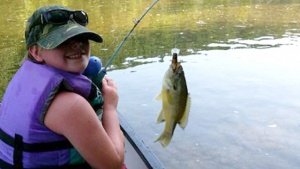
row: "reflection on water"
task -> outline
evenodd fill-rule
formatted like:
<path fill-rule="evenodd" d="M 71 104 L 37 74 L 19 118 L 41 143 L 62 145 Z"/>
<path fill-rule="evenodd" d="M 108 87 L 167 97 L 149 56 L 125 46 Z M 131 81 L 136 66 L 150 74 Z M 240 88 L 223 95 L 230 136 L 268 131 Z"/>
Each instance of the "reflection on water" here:
<path fill-rule="evenodd" d="M 145 142 L 157 155 L 168 168 L 205 168 L 209 169 L 220 168 L 271 168 L 275 169 L 298 168 L 300 152 L 298 131 L 300 126 L 299 117 L 299 81 L 298 74 L 300 67 L 300 61 L 298 56 L 300 25 L 299 2 L 295 0 L 280 1 L 276 0 L 228 0 L 224 1 L 208 0 L 165 0 L 159 2 L 145 17 L 125 43 L 114 61 L 108 76 L 112 77 L 117 81 L 120 94 L 120 103 L 119 110 L 123 114 Z M 17 69 L 24 52 L 24 24 L 26 19 L 36 8 L 44 4 L 60 4 L 67 5 L 73 8 L 84 9 L 88 12 L 90 22 L 89 27 L 102 35 L 104 43 L 100 45 L 93 44 L 93 55 L 100 56 L 104 63 L 112 54 L 120 42 L 133 26 L 132 19 L 139 17 L 152 2 L 151 0 L 135 0 L 131 1 L 115 0 L 92 0 L 88 1 L 70 0 L 39 0 L 33 1 L 27 0 L 15 1 L 3 0 L 0 6 L 2 13 L 0 20 L 0 54 L 1 60 L 0 99 L 8 82 Z M 175 47 L 181 49 L 180 59 L 186 74 L 187 83 L 192 99 L 192 104 L 189 123 L 184 131 L 177 127 L 170 144 L 166 149 L 162 148 L 159 143 L 153 142 L 162 130 L 164 124 L 154 124 L 161 107 L 161 103 L 153 99 L 160 91 L 163 75 L 170 62 L 170 50 Z"/>
<path fill-rule="evenodd" d="M 289 168 L 296 169 L 300 164 L 300 147 L 298 143 L 300 138 L 298 132 L 300 125 L 299 89 L 300 81 L 297 77 L 300 70 L 300 58 L 297 56 L 299 37 L 294 44 L 284 45 L 277 48 L 251 49 L 236 49 L 223 51 L 217 50 L 203 51 L 197 54 L 179 57 L 182 62 L 192 100 L 189 122 L 185 130 L 176 129 L 170 145 L 164 149 L 155 141 L 165 124 L 156 124 L 155 121 L 161 108 L 161 103 L 154 98 L 160 91 L 163 75 L 170 63 L 171 56 L 143 60 L 150 63 L 122 70 L 116 70 L 108 73 L 108 76 L 113 77 L 116 81 L 120 95 L 119 109 L 144 140 L 168 168 L 201 168 L 208 169 L 223 168 L 227 169 L 254 168 L 265 168 L 282 169 Z M 136 58 L 136 62 L 143 62 L 142 58 Z"/>

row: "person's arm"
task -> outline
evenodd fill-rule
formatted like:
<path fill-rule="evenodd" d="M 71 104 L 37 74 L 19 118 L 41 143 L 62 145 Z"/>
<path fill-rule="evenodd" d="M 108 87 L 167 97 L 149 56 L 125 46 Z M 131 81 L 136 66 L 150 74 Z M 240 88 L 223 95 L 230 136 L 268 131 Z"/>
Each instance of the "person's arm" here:
<path fill-rule="evenodd" d="M 54 132 L 64 135 L 73 145 L 88 163 L 94 168 L 103 168 L 107 169 L 114 168 L 121 168 L 124 162 L 124 137 L 119 125 L 116 109 L 118 101 L 118 97 L 115 85 L 111 81 L 104 79 L 102 85 L 103 87 L 104 103 L 103 122 L 101 123 L 96 114 L 88 102 L 81 96 L 77 94 L 69 92 L 64 92 L 57 95 L 48 109 L 45 119 L 45 125 Z"/>
<path fill-rule="evenodd" d="M 117 88 L 112 79 L 104 78 L 102 81 L 102 89 L 104 100 L 103 110 L 104 110 L 103 114 L 102 123 L 104 128 L 109 136 L 117 147 L 122 149 L 117 150 L 119 151 L 118 152 L 123 154 L 124 156 L 124 145 L 125 147 L 123 131 L 121 131 L 119 122 L 117 114 L 117 107 L 118 101 Z M 119 138 L 123 138 L 122 142 Z"/>

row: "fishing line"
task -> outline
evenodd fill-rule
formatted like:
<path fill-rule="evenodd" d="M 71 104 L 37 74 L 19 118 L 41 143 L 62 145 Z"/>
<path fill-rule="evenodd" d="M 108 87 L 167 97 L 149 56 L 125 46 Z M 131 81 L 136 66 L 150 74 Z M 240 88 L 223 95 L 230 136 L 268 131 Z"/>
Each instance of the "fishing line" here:
<path fill-rule="evenodd" d="M 176 19 L 176 26 L 177 28 L 175 30 L 174 42 L 175 44 L 174 45 L 175 47 L 174 48 L 178 47 L 176 46 L 177 42 L 177 35 L 178 37 L 177 33 L 178 35 L 177 31 L 179 30 L 178 27 L 178 20 L 180 19 Z M 175 16 L 177 16 L 177 12 L 178 8 L 177 9 L 178 5 L 178 1 L 176 1 L 176 7 L 175 12 Z M 172 56 L 172 53 L 171 54 Z"/>
<path fill-rule="evenodd" d="M 174 48 L 171 49 L 171 55 L 172 57 L 173 53 L 177 53 L 178 56 L 180 52 L 180 49 L 177 48 L 177 39 L 180 38 L 180 34 L 181 34 L 180 30 L 179 21 L 181 19 L 176 19 L 176 26 L 175 26 L 176 28 L 174 34 Z M 175 17 L 178 17 L 178 12 L 180 8 L 178 8 L 180 4 L 179 5 L 177 0 L 176 2 Z"/>

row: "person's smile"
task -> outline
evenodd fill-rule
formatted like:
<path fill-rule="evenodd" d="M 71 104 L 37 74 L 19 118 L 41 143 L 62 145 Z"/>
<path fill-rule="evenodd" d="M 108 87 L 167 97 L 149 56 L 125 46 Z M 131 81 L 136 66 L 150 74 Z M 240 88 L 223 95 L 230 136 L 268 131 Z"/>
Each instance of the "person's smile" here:
<path fill-rule="evenodd" d="M 71 59 L 81 59 L 83 56 L 84 55 L 86 54 L 73 54 L 71 55 L 67 55 L 66 58 Z"/>

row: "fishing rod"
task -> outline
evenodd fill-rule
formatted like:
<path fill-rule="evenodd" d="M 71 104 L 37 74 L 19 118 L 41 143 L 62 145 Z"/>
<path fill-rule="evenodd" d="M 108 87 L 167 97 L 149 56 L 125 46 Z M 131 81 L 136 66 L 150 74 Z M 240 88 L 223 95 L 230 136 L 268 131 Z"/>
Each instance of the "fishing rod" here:
<path fill-rule="evenodd" d="M 94 74 L 88 71 L 85 71 L 85 75 L 86 73 L 90 78 L 91 76 L 92 81 L 96 84 L 100 84 L 100 90 L 101 88 L 101 84 L 102 80 L 106 73 L 108 67 L 111 63 L 117 54 L 119 50 L 120 50 L 124 43 L 127 39 L 129 36 L 140 22 L 144 17 L 153 7 L 159 0 L 156 0 L 142 15 L 139 19 L 134 21 L 134 25 L 130 31 L 127 34 L 118 46 L 112 55 L 107 62 L 104 68 L 102 69 L 101 70 L 101 65 L 102 65 L 101 60 L 95 59 L 97 58 L 91 58 L 95 60 L 92 60 L 90 63 L 89 61 L 88 69 L 90 68 L 89 66 L 95 66 L 97 70 L 100 67 L 100 68 L 96 75 L 92 75 Z M 100 64 L 100 65 L 99 67 L 99 65 L 96 64 Z M 95 71 L 91 71 L 94 72 L 96 72 Z"/>
<path fill-rule="evenodd" d="M 129 36 L 140 22 L 144 17 L 152 8 L 159 0 L 156 0 L 142 15 L 139 19 L 134 21 L 135 24 L 134 25 L 132 28 L 121 42 L 115 51 L 110 58 L 106 64 L 106 66 L 104 68 L 105 72 L 107 68 L 111 63 L 114 58 Z"/>

